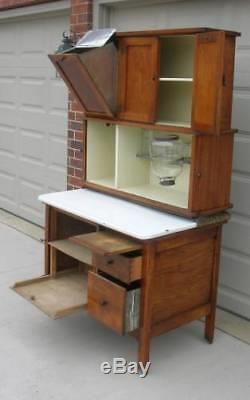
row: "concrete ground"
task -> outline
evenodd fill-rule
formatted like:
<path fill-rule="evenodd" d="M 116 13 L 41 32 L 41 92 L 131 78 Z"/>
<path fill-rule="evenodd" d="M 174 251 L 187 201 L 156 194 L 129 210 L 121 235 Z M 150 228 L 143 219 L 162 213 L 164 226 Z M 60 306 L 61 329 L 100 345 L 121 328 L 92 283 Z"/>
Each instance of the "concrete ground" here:
<path fill-rule="evenodd" d="M 100 364 L 104 361 L 111 361 L 113 357 L 123 357 L 132 362 L 136 357 L 136 341 L 128 336 L 120 337 L 83 313 L 79 313 L 61 320 L 52 321 L 8 288 L 15 282 L 42 274 L 43 254 L 43 244 L 0 222 L 0 396 L 0 400 L 85 400 L 106 399 L 123 400 L 130 398 L 184 400 L 246 400 L 250 399 L 250 346 L 243 342 L 217 329 L 214 345 L 209 345 L 203 338 L 203 323 L 198 321 L 169 333 L 153 339 L 151 357 L 152 364 L 149 375 L 144 380 L 135 375 L 105 375 L 100 372 Z"/>

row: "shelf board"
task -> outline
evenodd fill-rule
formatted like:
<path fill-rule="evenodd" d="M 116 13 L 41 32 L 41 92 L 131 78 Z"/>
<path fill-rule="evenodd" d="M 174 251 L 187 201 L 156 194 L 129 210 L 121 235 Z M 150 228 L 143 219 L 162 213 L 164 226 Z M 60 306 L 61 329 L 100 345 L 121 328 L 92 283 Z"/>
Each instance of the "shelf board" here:
<path fill-rule="evenodd" d="M 156 124 L 159 125 L 166 125 L 176 127 L 174 126 L 178 127 L 182 127 L 191 128 L 191 123 L 186 122 L 174 121 L 156 121 Z"/>
<path fill-rule="evenodd" d="M 80 261 L 89 265 L 93 264 L 92 263 L 92 252 L 85 246 L 78 244 L 73 242 L 71 237 L 71 239 L 66 239 L 53 241 L 49 242 L 49 245 L 65 254 L 74 258 Z"/>
<path fill-rule="evenodd" d="M 107 178 L 95 179 L 87 179 L 88 182 L 100 185 L 109 187 L 114 188 L 116 187 L 115 182 L 115 177 L 105 177 Z"/>
<path fill-rule="evenodd" d="M 193 78 L 168 78 L 160 77 L 159 80 L 161 82 L 193 82 Z"/>

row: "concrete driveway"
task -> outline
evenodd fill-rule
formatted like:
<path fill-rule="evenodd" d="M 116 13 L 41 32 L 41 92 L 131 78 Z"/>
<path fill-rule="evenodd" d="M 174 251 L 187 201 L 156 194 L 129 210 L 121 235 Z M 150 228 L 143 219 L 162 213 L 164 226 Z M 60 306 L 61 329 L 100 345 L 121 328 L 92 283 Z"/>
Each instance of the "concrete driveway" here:
<path fill-rule="evenodd" d="M 187 326 L 156 338 L 152 342 L 152 365 L 149 375 L 144 380 L 134 375 L 105 375 L 100 372 L 100 364 L 104 361 L 110 361 L 114 357 L 124 357 L 131 362 L 136 358 L 136 341 L 128 336 L 120 337 L 83 313 L 55 321 L 51 320 L 8 288 L 15 282 L 42 274 L 43 252 L 43 244 L 5 225 L 0 223 L 0 381 L 0 400 L 85 400 L 106 399 L 123 400 L 130 398 L 184 400 L 248 400 L 250 396 L 250 346 L 222 332 L 217 330 L 215 344 L 209 345 L 203 338 L 203 322 L 195 322 Z"/>

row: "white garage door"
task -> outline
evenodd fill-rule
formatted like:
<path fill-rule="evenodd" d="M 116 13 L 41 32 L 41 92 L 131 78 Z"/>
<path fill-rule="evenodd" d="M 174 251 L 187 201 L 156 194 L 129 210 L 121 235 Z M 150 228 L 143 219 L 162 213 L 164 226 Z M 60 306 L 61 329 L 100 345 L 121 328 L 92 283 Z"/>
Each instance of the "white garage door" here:
<path fill-rule="evenodd" d="M 66 145 L 67 123 L 67 91 L 64 84 L 56 76 L 55 69 L 47 58 L 47 54 L 54 51 L 61 39 L 63 31 L 68 30 L 69 23 L 68 16 L 64 14 L 38 16 L 31 18 L 0 21 L 0 164 L 0 207 L 22 217 L 38 224 L 43 224 L 43 208 L 36 199 L 38 195 L 45 192 L 66 189 Z"/>
<path fill-rule="evenodd" d="M 111 26 L 121 30 L 157 29 L 162 28 L 200 26 L 219 27 L 243 32 L 241 37 L 237 41 L 235 84 L 234 89 L 233 126 L 239 129 L 235 142 L 234 165 L 234 171 L 232 179 L 232 199 L 234 206 L 231 222 L 224 228 L 219 297 L 220 305 L 250 319 L 250 22 L 250 0 L 209 0 L 170 1 L 132 1 L 118 0 L 114 1 L 96 0 L 94 12 L 95 26 Z"/>

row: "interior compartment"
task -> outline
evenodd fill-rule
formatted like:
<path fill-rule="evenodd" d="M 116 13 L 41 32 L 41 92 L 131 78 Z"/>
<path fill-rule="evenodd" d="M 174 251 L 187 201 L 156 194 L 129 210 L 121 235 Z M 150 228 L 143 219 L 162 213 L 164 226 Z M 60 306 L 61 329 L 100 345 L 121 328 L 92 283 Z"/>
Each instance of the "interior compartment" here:
<path fill-rule="evenodd" d="M 87 147 L 87 181 L 102 185 L 109 187 L 115 187 L 115 138 L 116 132 L 115 125 L 97 122 L 93 121 L 89 121 L 88 124 Z"/>
<path fill-rule="evenodd" d="M 171 133 L 155 131 L 148 131 L 141 128 L 128 126 L 118 125 L 116 127 L 94 122 L 88 124 L 87 149 L 87 180 L 106 187 L 111 187 L 121 191 L 129 193 L 152 200 L 157 201 L 179 207 L 188 208 L 189 183 L 190 179 L 190 154 L 184 162 L 181 174 L 177 177 L 174 186 L 164 186 L 160 185 L 158 177 L 153 174 L 148 148 L 145 148 L 145 134 L 165 137 L 170 134 L 176 134 L 176 131 Z M 191 149 L 192 135 L 177 134 L 187 146 L 190 153 Z M 110 175 L 112 170 L 112 186 Z"/>
<path fill-rule="evenodd" d="M 157 124 L 166 124 L 170 125 L 179 126 L 191 127 L 191 121 L 192 99 L 192 82 L 160 82 L 159 89 L 159 93 L 157 115 Z"/>
<path fill-rule="evenodd" d="M 123 191 L 153 200 L 179 207 L 188 208 L 188 202 L 190 166 L 189 161 L 184 162 L 182 173 L 177 177 L 175 185 L 171 186 L 164 186 L 160 185 L 159 180 L 152 172 L 152 166 L 149 154 L 146 153 L 145 144 L 145 134 L 149 133 L 149 136 L 154 134 L 161 137 L 168 135 L 166 132 L 146 131 L 144 129 L 131 127 L 119 126 L 118 130 L 117 161 L 117 188 Z M 192 137 L 189 135 L 179 135 L 188 148 L 191 152 L 191 143 Z"/>
<path fill-rule="evenodd" d="M 193 78 L 193 69 L 194 47 L 194 35 L 184 35 L 182 36 L 176 36 L 160 37 L 160 78 Z"/>

